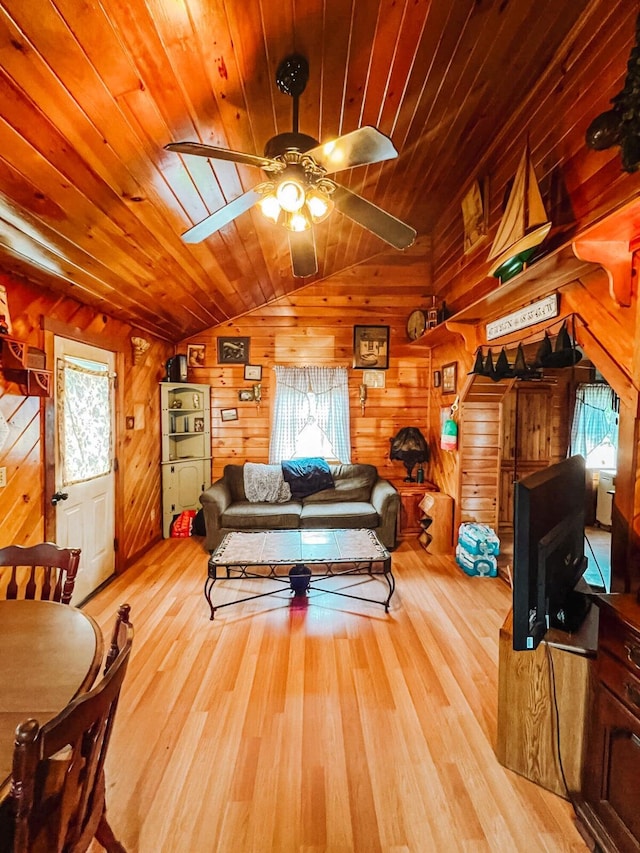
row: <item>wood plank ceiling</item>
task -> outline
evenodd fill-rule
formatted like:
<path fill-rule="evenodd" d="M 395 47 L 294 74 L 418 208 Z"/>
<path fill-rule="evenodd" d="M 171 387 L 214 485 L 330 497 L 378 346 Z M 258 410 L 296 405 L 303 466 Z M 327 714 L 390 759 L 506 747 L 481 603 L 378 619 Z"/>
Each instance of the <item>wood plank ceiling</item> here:
<path fill-rule="evenodd" d="M 310 81 L 300 100 L 299 130 L 323 142 L 369 123 L 391 137 L 399 153 L 397 160 L 340 173 L 339 181 L 425 234 L 472 175 L 480 155 L 547 66 L 557 49 L 590 2 L 584 0 L 259 0 L 0 0 L 0 268 L 67 294 L 166 339 L 176 341 L 251 310 L 310 281 L 292 276 L 286 233 L 253 208 L 198 245 L 185 245 L 179 234 L 265 178 L 258 168 L 166 152 L 163 146 L 172 141 L 192 140 L 262 155 L 267 139 L 292 128 L 292 100 L 278 91 L 274 81 L 278 63 L 294 50 L 309 59 Z M 387 245 L 337 212 L 316 229 L 320 280 L 373 257 Z"/>

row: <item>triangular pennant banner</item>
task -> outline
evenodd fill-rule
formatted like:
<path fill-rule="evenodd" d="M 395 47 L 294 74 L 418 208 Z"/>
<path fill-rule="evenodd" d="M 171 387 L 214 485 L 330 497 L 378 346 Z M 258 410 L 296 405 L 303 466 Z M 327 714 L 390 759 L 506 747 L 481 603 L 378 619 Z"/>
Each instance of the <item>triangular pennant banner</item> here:
<path fill-rule="evenodd" d="M 472 369 L 468 375 L 484 375 L 484 368 L 482 348 L 478 348 L 475 359 L 474 365 Z"/>
<path fill-rule="evenodd" d="M 512 375 L 505 348 L 503 346 L 496 362 L 495 371 L 497 379 L 507 378 Z"/>

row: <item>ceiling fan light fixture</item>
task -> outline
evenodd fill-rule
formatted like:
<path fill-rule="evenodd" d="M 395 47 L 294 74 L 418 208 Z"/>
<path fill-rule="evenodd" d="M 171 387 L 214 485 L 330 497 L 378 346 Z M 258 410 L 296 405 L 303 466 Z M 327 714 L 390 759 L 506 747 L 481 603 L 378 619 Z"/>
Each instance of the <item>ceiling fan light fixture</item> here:
<path fill-rule="evenodd" d="M 319 223 L 325 220 L 330 214 L 334 206 L 333 201 L 317 188 L 313 188 L 307 192 L 306 205 L 312 220 L 315 223 Z"/>
<path fill-rule="evenodd" d="M 299 212 L 305 203 L 306 197 L 305 188 L 299 181 L 290 178 L 286 178 L 279 183 L 276 189 L 276 194 L 277 200 L 283 210 L 289 213 Z"/>
<path fill-rule="evenodd" d="M 308 230 L 311 228 L 311 222 L 303 211 L 296 211 L 288 214 L 284 219 L 283 223 L 288 230 L 296 232 L 300 232 Z"/>
<path fill-rule="evenodd" d="M 270 192 L 259 201 L 259 206 L 263 215 L 268 219 L 277 224 L 281 214 L 282 209 L 278 200 L 274 192 Z"/>

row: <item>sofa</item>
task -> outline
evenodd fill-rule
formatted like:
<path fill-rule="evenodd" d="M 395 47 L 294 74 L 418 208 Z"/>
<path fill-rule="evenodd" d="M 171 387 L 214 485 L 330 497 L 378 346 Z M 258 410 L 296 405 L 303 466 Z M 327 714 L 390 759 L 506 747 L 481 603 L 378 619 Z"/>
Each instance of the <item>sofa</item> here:
<path fill-rule="evenodd" d="M 224 467 L 223 476 L 200 495 L 206 531 L 205 550 L 212 551 L 218 546 L 225 534 L 231 531 L 273 529 L 369 528 L 374 529 L 383 545 L 391 551 L 396 546 L 396 527 L 400 504 L 400 496 L 392 484 L 379 476 L 375 466 L 367 464 L 342 464 L 328 465 L 334 485 L 301 498 L 292 497 L 282 502 L 248 501 L 245 491 L 244 465 L 229 464 Z"/>

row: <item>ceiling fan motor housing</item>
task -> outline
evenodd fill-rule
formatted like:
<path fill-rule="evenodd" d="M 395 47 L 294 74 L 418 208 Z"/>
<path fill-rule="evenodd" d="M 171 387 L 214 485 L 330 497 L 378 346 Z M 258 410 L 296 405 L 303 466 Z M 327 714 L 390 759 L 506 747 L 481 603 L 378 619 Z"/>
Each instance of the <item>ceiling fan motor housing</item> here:
<path fill-rule="evenodd" d="M 303 153 L 314 148 L 319 144 L 317 140 L 308 135 L 296 132 L 286 132 L 277 135 L 268 140 L 265 146 L 264 152 L 264 156 L 271 159 L 276 159 L 288 152 L 298 152 Z"/>

